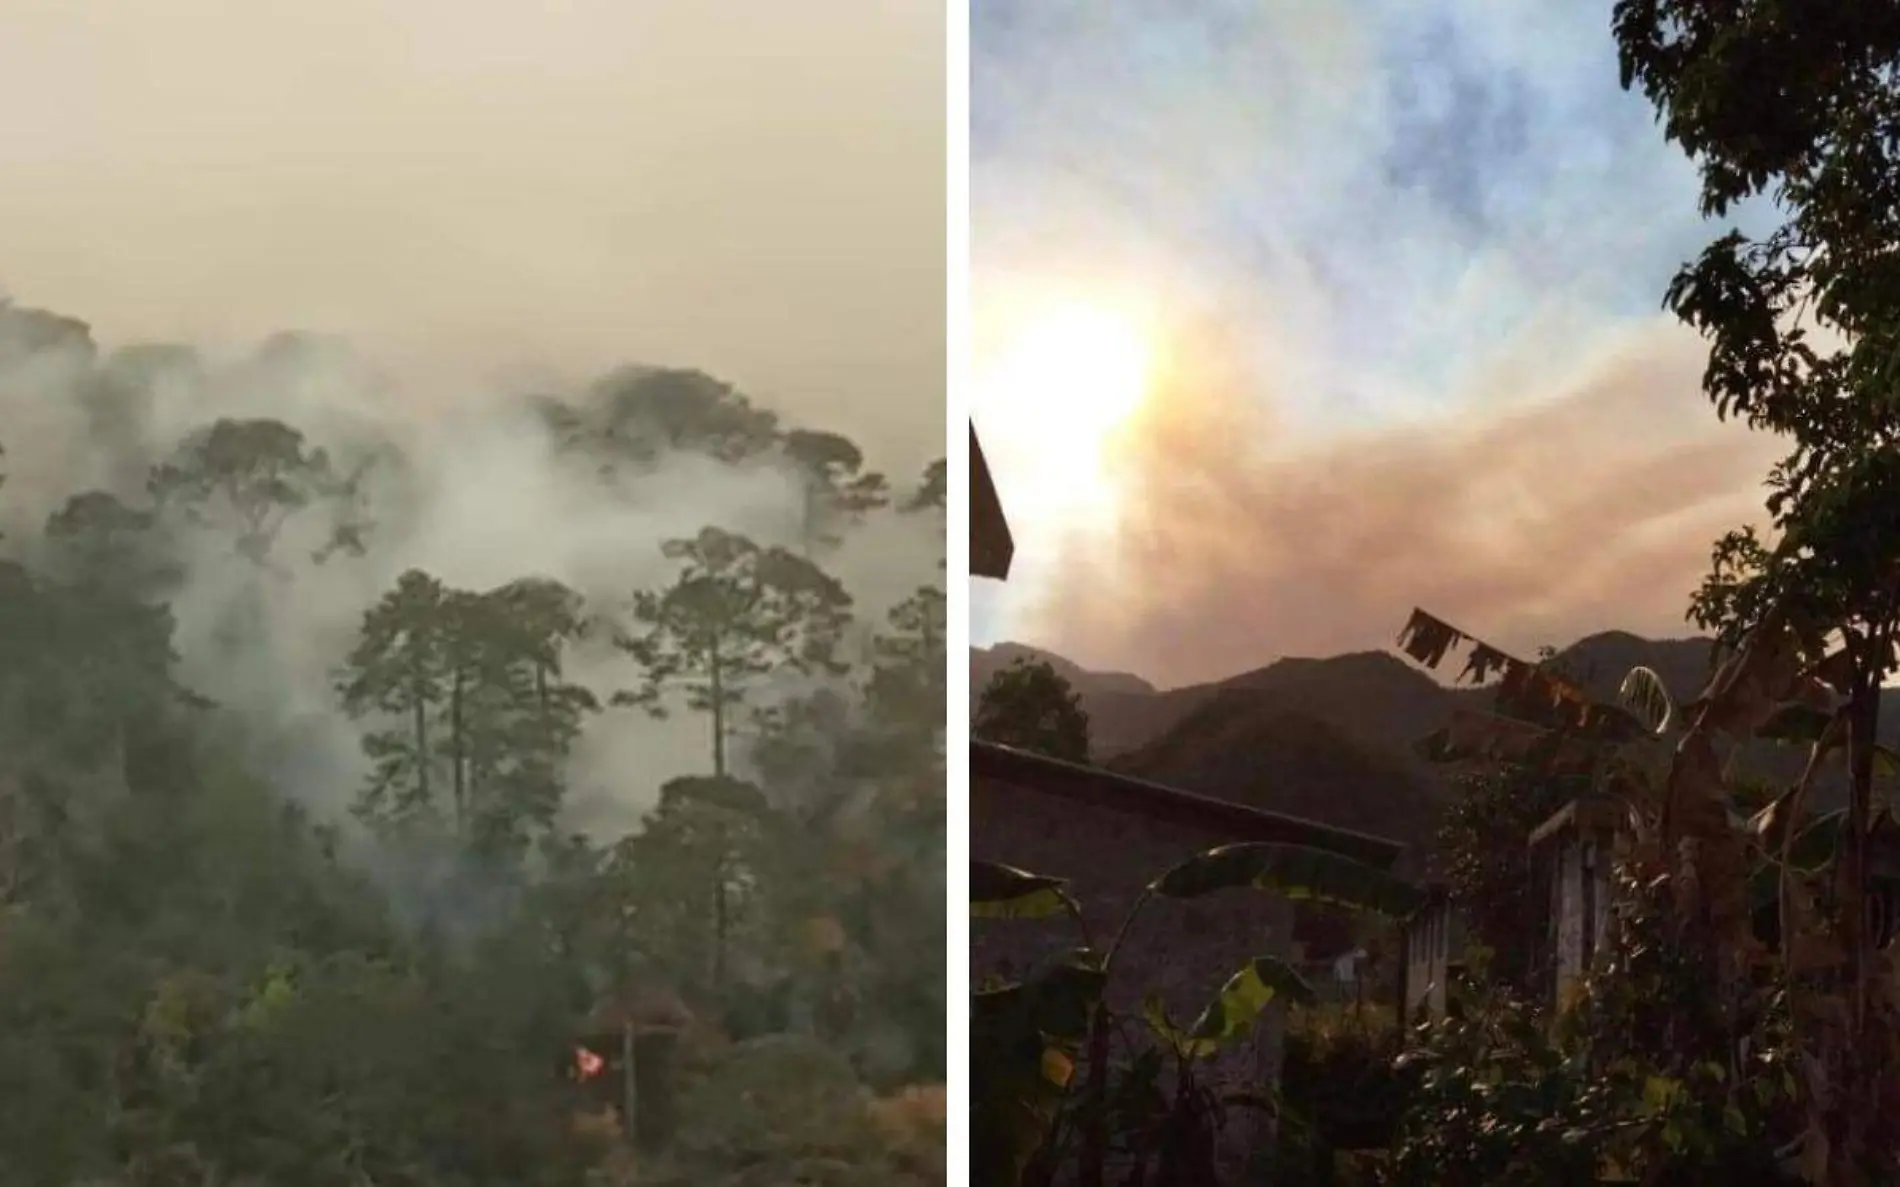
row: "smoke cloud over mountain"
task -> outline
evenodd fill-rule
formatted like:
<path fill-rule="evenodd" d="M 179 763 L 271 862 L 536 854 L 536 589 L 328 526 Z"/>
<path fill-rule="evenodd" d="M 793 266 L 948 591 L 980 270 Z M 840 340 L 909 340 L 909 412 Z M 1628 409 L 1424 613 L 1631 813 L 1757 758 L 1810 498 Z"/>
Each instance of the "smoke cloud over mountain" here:
<path fill-rule="evenodd" d="M 1607 8 L 1543 0 L 1507 7 L 1475 0 L 1436 4 L 1098 6 L 1001 2 L 983 6 L 973 27 L 973 327 L 1004 343 L 1030 319 L 1012 311 L 1026 293 L 1135 309 L 1164 361 L 1139 417 L 1103 453 L 1100 485 L 1114 488 L 1083 515 L 1046 515 L 1038 500 L 1089 477 L 1057 471 L 1017 393 L 977 394 L 974 416 L 1019 544 L 1009 585 L 977 590 L 975 642 L 1015 639 L 1170 684 L 1223 676 L 1283 657 L 1387 646 L 1411 605 L 1426 604 L 1501 642 L 1527 648 L 1610 627 L 1674 635 L 1716 535 L 1762 516 L 1760 484 L 1778 444 L 1719 423 L 1699 392 L 1703 345 L 1657 308 L 1672 273 L 1722 230 L 1699 217 L 1694 167 L 1661 135 L 1649 104 L 1620 88 Z M 1051 390 L 1056 408 L 1087 406 L 1091 392 Z M 1750 207 L 1736 216 L 1749 229 L 1765 214 Z"/>
<path fill-rule="evenodd" d="M 1764 519 L 1758 483 L 1776 454 L 1776 441 L 1718 421 L 1694 395 L 1703 360 L 1695 338 L 1660 318 L 1602 340 L 1591 358 L 1476 416 L 1439 416 L 1313 440 L 1283 433 L 1257 388 L 1221 387 L 1217 360 L 1186 352 L 1161 377 L 1146 412 L 1118 439 L 1111 464 L 1120 490 L 1114 519 L 1083 538 L 1051 538 L 1049 551 L 1019 550 L 1019 578 L 1045 595 L 1021 609 L 1019 634 L 1088 663 L 1132 670 L 1165 685 L 1217 678 L 1282 655 L 1317 655 L 1387 646 L 1412 606 L 1421 604 L 1523 652 L 1611 627 L 1664 637 L 1685 632 L 1686 600 L 1705 572 L 1708 546 L 1725 530 Z"/>

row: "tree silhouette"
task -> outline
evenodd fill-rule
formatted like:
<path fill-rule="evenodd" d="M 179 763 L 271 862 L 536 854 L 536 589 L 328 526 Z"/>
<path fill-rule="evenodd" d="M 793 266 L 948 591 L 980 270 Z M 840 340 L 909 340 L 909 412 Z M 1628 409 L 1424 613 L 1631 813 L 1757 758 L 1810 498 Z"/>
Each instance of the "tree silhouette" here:
<path fill-rule="evenodd" d="M 639 903 L 630 939 L 650 953 L 662 954 L 673 967 L 704 971 L 710 988 L 718 990 L 726 985 L 735 931 L 750 922 L 748 913 L 759 892 L 769 825 L 769 811 L 762 793 L 750 784 L 718 776 L 675 779 L 662 786 L 659 802 L 639 836 L 623 844 L 613 862 L 626 897 Z"/>
<path fill-rule="evenodd" d="M 736 596 L 740 664 L 699 667 L 655 621 L 614 621 L 665 663 L 626 677 L 655 708 L 711 700 L 726 714 L 795 706 L 799 770 L 778 772 L 748 753 L 757 785 L 699 776 L 656 788 L 643 754 L 619 763 L 599 800 L 572 806 L 575 747 L 596 704 L 575 668 L 604 612 L 559 582 L 519 570 L 493 588 L 467 588 L 418 568 L 442 492 L 373 427 L 322 450 L 303 424 L 267 417 L 210 420 L 179 437 L 165 410 L 219 408 L 368 379 L 344 348 L 305 336 L 282 337 L 232 366 L 165 344 L 97 357 L 84 322 L 0 304 L 0 380 L 34 367 L 29 393 L 65 383 L 97 489 L 33 490 L 53 514 L 15 532 L 0 567 L 0 1091 L 0 1183 L 577 1184 L 626 1152 L 614 1118 L 574 1113 L 597 1104 L 599 1084 L 576 1084 L 575 1048 L 620 1025 L 703 1016 L 722 1039 L 681 1052 L 771 1104 L 739 1124 L 769 1131 L 738 1160 L 711 1091 L 680 1111 L 671 1165 L 692 1182 L 794 1177 L 821 1151 L 826 1172 L 875 1183 L 930 1177 L 931 1116 L 899 1151 L 867 1115 L 868 1093 L 942 1081 L 942 847 L 914 790 L 936 756 L 916 732 L 875 771 L 842 760 L 878 714 L 862 696 L 879 679 L 837 662 L 851 600 L 802 550 L 675 542 L 673 564 Z M 607 461 L 632 471 L 685 459 L 693 495 L 787 463 L 774 415 L 703 374 L 643 370 L 598 399 L 562 397 L 576 450 L 551 462 L 564 493 Z M 820 1133 L 798 1112 L 811 1093 L 769 1055 L 790 1048 L 820 1056 L 849 1127 Z M 920 672 L 942 628 L 940 602 L 884 632 L 874 663 Z M 334 719 L 306 701 L 305 662 L 334 664 L 329 687 L 366 761 L 339 773 L 329 742 Z M 646 1124 L 668 1096 L 664 1056 L 637 1059 Z M 359 547 L 369 563 L 316 575 L 300 554 Z M 378 538 L 362 539 L 366 458 L 376 459 Z M 213 707 L 179 685 L 183 663 L 229 693 Z M 835 537 L 853 514 L 848 492 L 813 522 Z M 625 490 L 597 491 L 579 515 L 622 514 Z M 830 1025 L 788 1035 L 813 998 Z M 659 804 L 631 819 L 615 812 L 659 790 Z M 388 582 L 347 607 L 358 577 Z M 192 626 L 174 655 L 173 609 Z M 640 554 L 661 549 L 635 531 L 624 544 Z"/>
<path fill-rule="evenodd" d="M 874 637 L 872 670 L 865 691 L 869 719 L 902 754 L 941 753 L 943 732 L 947 718 L 946 682 L 943 675 L 947 661 L 946 640 L 946 598 L 943 590 L 935 586 L 923 586 L 889 612 L 886 629 Z"/>
<path fill-rule="evenodd" d="M 286 524 L 299 513 L 322 504 L 330 505 L 334 521 L 319 555 L 338 549 L 360 553 L 363 524 L 345 511 L 353 510 L 354 485 L 338 473 L 326 451 L 308 445 L 302 432 L 280 421 L 221 419 L 187 439 L 172 460 L 153 469 L 147 486 L 161 509 L 180 508 L 190 522 L 228 532 L 238 553 L 259 568 L 269 567 L 274 546 Z"/>
<path fill-rule="evenodd" d="M 565 762 L 585 715 L 598 707 L 591 692 L 562 678 L 562 648 L 581 629 L 579 598 L 558 583 L 527 579 L 481 594 L 447 588 L 425 572 L 409 571 L 365 617 L 359 639 L 339 677 L 338 692 L 346 712 L 382 723 L 362 738 L 374 769 L 357 802 L 358 816 L 398 830 L 440 817 L 446 789 L 446 821 L 453 834 L 484 854 L 519 852 L 530 835 L 551 826 L 563 795 Z"/>
<path fill-rule="evenodd" d="M 1900 662 L 1900 404 L 1900 276 L 1894 244 L 1900 236 L 1900 7 L 1878 0 L 1819 5 L 1712 4 L 1678 0 L 1619 0 L 1613 17 L 1624 82 L 1654 103 L 1666 134 L 1691 157 L 1700 175 L 1702 213 L 1721 219 L 1746 202 L 1777 218 L 1760 238 L 1729 230 L 1676 275 L 1665 304 L 1710 342 L 1702 388 L 1718 413 L 1783 436 L 1790 450 L 1767 478 L 1774 544 L 1746 528 L 1716 543 L 1711 573 L 1694 599 L 1691 616 L 1733 646 L 1770 622 L 1787 625 L 1806 651 L 1839 642 L 1826 670 L 1842 699 L 1850 788 L 1837 894 L 1848 904 L 1867 902 L 1870 836 L 1878 823 L 1873 794 L 1882 687 Z M 1837 936 L 1849 960 L 1842 1050 L 1855 1053 L 1825 1096 L 1823 1167 L 1828 1182 L 1859 1181 L 1856 1160 L 1885 1170 L 1900 1152 L 1900 1134 L 1891 1127 L 1898 1052 L 1891 1039 L 1894 1015 L 1877 1010 L 1876 965 L 1861 910 L 1838 911 Z"/>
<path fill-rule="evenodd" d="M 359 637 L 339 678 L 338 691 L 344 709 L 356 717 L 375 715 L 398 723 L 365 735 L 362 745 L 374 768 L 358 800 L 357 814 L 399 826 L 437 809 L 438 744 L 433 731 L 446 694 L 447 654 L 444 607 L 449 593 L 437 579 L 416 569 L 401 575 L 396 586 L 365 614 Z M 459 832 L 464 807 L 458 795 L 451 803 L 451 816 Z"/>
<path fill-rule="evenodd" d="M 44 535 L 55 568 L 79 587 L 111 588 L 135 599 L 168 593 L 182 574 L 182 568 L 168 553 L 166 542 L 159 538 L 158 518 L 150 511 L 130 506 L 108 491 L 89 491 L 71 497 L 47 522 Z"/>
<path fill-rule="evenodd" d="M 927 466 L 918 487 L 905 502 L 904 509 L 912 512 L 932 509 L 942 512 L 947 504 L 947 463 L 945 459 L 937 459 Z"/>
<path fill-rule="evenodd" d="M 733 718 L 759 679 L 779 670 L 800 673 L 841 672 L 836 653 L 852 600 L 837 581 L 810 562 L 781 548 L 763 548 L 736 533 L 708 527 L 692 538 L 669 541 L 664 554 L 683 563 L 681 571 L 670 587 L 636 593 L 632 631 L 621 634 L 616 643 L 642 666 L 645 680 L 638 688 L 615 694 L 614 703 L 640 706 L 656 716 L 665 716 L 670 692 L 683 691 L 688 709 L 709 716 L 713 775 L 723 778 L 728 773 L 727 746 Z"/>
<path fill-rule="evenodd" d="M 981 693 L 971 732 L 984 740 L 1076 762 L 1089 761 L 1089 720 L 1070 684 L 1048 662 L 1019 659 L 992 677 Z"/>
<path fill-rule="evenodd" d="M 776 438 L 777 420 L 773 414 L 758 407 L 731 385 L 695 369 L 629 367 L 610 373 L 595 384 L 593 395 L 594 415 L 582 415 L 597 448 L 610 455 L 647 463 L 670 451 L 699 453 L 730 464 L 758 456 L 771 448 Z"/>
<path fill-rule="evenodd" d="M 809 559 L 842 542 L 841 530 L 860 521 L 866 514 L 890 504 L 889 483 L 882 474 L 863 470 L 863 453 L 851 440 L 838 434 L 800 429 L 785 434 L 782 448 L 801 484 L 800 536 L 803 554 Z"/>
<path fill-rule="evenodd" d="M 901 510 L 909 514 L 934 513 L 937 519 L 939 555 L 937 567 L 940 571 L 945 569 L 948 558 L 943 555 L 944 539 L 944 516 L 947 510 L 947 463 L 945 459 L 937 459 L 927 466 L 918 487 L 902 504 Z"/>

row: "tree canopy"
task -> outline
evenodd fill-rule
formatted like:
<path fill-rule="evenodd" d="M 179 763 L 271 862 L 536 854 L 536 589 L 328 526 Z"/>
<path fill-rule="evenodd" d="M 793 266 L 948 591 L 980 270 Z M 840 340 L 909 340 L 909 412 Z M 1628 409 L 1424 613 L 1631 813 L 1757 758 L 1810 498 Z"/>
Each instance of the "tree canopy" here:
<path fill-rule="evenodd" d="M 0 1061 L 0 1187 L 278 1183 L 326 1187 L 574 1187 L 640 1172 L 698 1182 L 942 1183 L 942 1111 L 904 1112 L 945 1076 L 942 945 L 918 942 L 942 922 L 942 887 L 916 871 L 943 867 L 942 733 L 926 729 L 931 663 L 941 703 L 943 590 L 927 584 L 900 606 L 870 606 L 858 649 L 848 585 L 792 523 L 774 538 L 719 523 L 743 499 L 709 486 L 705 527 L 677 540 L 635 531 L 619 541 L 653 582 L 632 590 L 466 560 L 416 547 L 426 466 L 409 466 L 402 438 L 341 437 L 273 415 L 223 414 L 233 397 L 348 364 L 333 344 L 285 338 L 230 375 L 182 347 L 127 348 L 99 359 L 83 323 L 0 307 L 0 353 L 59 350 L 74 363 L 101 485 L 56 498 L 43 529 L 0 542 Z M 591 482 L 603 458 L 624 471 L 653 471 L 686 455 L 740 491 L 787 446 L 776 415 L 699 371 L 632 369 L 539 408 L 559 481 L 601 502 L 560 512 L 651 525 Z M 618 756 L 619 735 L 654 709 L 706 715 L 713 745 L 657 734 L 666 753 Z M 185 384 L 222 414 L 168 434 L 149 415 L 160 385 Z M 930 523 L 868 501 L 823 518 L 826 540 L 843 541 L 876 514 L 923 533 Z M 287 656 L 321 664 L 330 681 L 256 677 Z M 852 471 L 865 464 L 848 437 L 811 430 Z M 337 597 L 354 598 L 334 620 L 297 617 Z M 822 1111 L 802 1105 L 819 1081 L 837 1090 Z M 624 1116 L 628 1072 L 640 1080 L 633 1117 Z M 286 640 L 283 622 L 322 624 Z M 813 490 L 787 476 L 787 499 Z"/>
<path fill-rule="evenodd" d="M 1801 652 L 1820 672 L 1846 753 L 1850 793 L 1836 894 L 1846 903 L 1863 904 L 1869 892 L 1870 839 L 1880 827 L 1873 789 L 1882 688 L 1900 662 L 1900 402 L 1895 399 L 1900 338 L 1900 8 L 1890 3 L 1719 5 L 1681 0 L 1620 0 L 1613 19 L 1625 83 L 1649 97 L 1668 137 L 1687 152 L 1699 171 L 1703 213 L 1720 218 L 1745 205 L 1769 217 L 1761 236 L 1731 229 L 1681 270 L 1668 290 L 1666 304 L 1710 342 L 1703 390 L 1718 412 L 1785 438 L 1789 451 L 1768 477 L 1771 537 L 1745 529 L 1722 538 L 1691 613 L 1739 652 Z M 1862 910 L 1849 908 L 1832 920 L 1850 964 L 1842 1063 L 1809 1137 L 1831 1182 L 1894 1161 L 1900 1132 L 1886 1120 L 1900 1100 L 1900 1054 Z"/>
<path fill-rule="evenodd" d="M 973 735 L 991 742 L 1020 748 L 1075 762 L 1087 762 L 1089 755 L 1089 722 L 1078 695 L 1049 662 L 1019 659 L 993 676 L 982 692 L 971 728 Z"/>

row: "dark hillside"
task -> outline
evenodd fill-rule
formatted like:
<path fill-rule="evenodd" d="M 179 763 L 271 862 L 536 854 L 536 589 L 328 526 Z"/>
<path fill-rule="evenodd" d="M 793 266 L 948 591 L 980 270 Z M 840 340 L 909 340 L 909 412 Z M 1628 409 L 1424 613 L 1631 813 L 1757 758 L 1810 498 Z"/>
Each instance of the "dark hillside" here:
<path fill-rule="evenodd" d="M 982 689 L 994 675 L 1019 660 L 1049 663 L 1068 683 L 1085 697 L 1126 695 L 1140 697 L 1156 695 L 1158 690 L 1146 680 L 1129 673 L 1092 671 L 1057 654 L 1021 644 L 1005 642 L 990 648 L 971 648 L 971 703 L 973 708 Z"/>
<path fill-rule="evenodd" d="M 1289 658 L 1216 682 L 1157 691 L 1135 675 L 1093 672 L 1054 654 L 1011 643 L 972 653 L 972 673 L 995 671 L 1018 655 L 1046 659 L 1074 685 L 1090 718 L 1095 761 L 1141 777 L 1385 836 L 1422 848 L 1431 846 L 1437 813 L 1450 793 L 1446 773 L 1417 759 L 1411 745 L 1444 724 L 1456 707 L 1487 708 L 1489 690 L 1447 686 L 1396 654 L 1374 651 L 1319 658 Z M 1608 631 L 1586 637 L 1557 652 L 1557 662 L 1598 698 L 1613 699 L 1624 675 L 1638 664 L 1657 670 L 1680 703 L 1692 700 L 1707 680 L 1712 644 L 1705 638 L 1650 640 L 1624 631 Z M 1789 747 L 1752 745 L 1742 768 L 1778 782 L 1796 777 L 1805 755 Z M 1900 746 L 1899 702 L 1883 719 L 1887 744 Z M 1833 789 L 1821 787 L 1824 803 Z"/>
<path fill-rule="evenodd" d="M 1083 706 L 1090 714 L 1096 752 L 1102 759 L 1137 750 L 1176 725 L 1212 697 L 1234 689 L 1253 693 L 1256 712 L 1299 711 L 1325 722 L 1357 742 L 1399 750 L 1442 725 L 1455 702 L 1442 685 L 1395 655 L 1383 652 L 1360 652 L 1326 658 L 1291 658 L 1221 681 L 1143 695 L 1121 692 L 1082 692 Z"/>
<path fill-rule="evenodd" d="M 1319 716 L 1286 707 L 1278 696 L 1259 689 L 1229 688 L 1216 693 L 1159 738 L 1108 763 L 1112 768 L 1138 777 L 1334 826 L 1416 844 L 1432 835 L 1443 800 L 1442 786 L 1420 762 L 1353 736 Z"/>

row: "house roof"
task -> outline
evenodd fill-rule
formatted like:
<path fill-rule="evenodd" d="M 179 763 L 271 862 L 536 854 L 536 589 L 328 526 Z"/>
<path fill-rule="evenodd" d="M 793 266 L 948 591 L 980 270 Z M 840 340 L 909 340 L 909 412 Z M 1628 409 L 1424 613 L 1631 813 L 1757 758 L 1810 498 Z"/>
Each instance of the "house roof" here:
<path fill-rule="evenodd" d="M 972 740 L 970 744 L 970 774 L 1022 785 L 1072 801 L 1204 830 L 1225 837 L 1231 842 L 1259 842 L 1298 845 L 1337 853 L 1382 869 L 1390 869 L 1404 848 L 1402 843 L 1137 779 L 1104 769 L 1072 763 L 1005 746 Z"/>
<path fill-rule="evenodd" d="M 1013 541 L 1004 512 L 972 424 L 970 430 L 970 568 L 971 575 L 1006 580 L 1013 555 Z"/>

